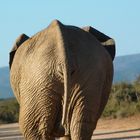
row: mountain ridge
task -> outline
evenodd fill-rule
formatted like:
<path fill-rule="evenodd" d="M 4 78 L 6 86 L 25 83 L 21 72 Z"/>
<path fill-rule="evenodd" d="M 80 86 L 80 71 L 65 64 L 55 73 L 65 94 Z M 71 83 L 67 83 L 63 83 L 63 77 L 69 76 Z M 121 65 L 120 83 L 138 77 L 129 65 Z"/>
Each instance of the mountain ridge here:
<path fill-rule="evenodd" d="M 139 66 L 140 60 L 140 54 L 133 54 L 131 55 L 119 56 L 115 58 L 114 63 L 114 83 L 119 82 L 133 82 L 140 74 L 140 64 Z"/>

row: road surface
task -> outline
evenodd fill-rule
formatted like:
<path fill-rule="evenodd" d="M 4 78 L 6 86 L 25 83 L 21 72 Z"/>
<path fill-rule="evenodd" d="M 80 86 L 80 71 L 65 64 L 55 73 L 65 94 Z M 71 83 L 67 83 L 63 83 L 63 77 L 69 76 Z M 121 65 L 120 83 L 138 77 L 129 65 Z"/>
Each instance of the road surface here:
<path fill-rule="evenodd" d="M 93 135 L 92 140 L 140 140 L 140 116 L 136 118 L 132 118 L 120 120 L 114 119 L 116 120 L 100 120 L 95 131 Z M 0 140 L 23 140 L 23 136 L 21 134 L 19 130 L 18 124 L 8 124 L 4 125 L 0 125 Z"/>
<path fill-rule="evenodd" d="M 6 125 L 0 125 L 0 140 L 23 140 L 23 136 L 21 134 L 19 130 L 18 124 L 10 124 Z"/>

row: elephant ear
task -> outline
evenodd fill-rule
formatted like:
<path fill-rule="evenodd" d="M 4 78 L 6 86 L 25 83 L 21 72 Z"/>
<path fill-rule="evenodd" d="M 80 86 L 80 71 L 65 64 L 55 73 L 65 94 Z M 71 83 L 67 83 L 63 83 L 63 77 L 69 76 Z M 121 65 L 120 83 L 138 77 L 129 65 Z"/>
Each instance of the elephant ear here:
<path fill-rule="evenodd" d="M 113 61 L 114 59 L 116 50 L 115 49 L 115 43 L 114 39 L 111 38 L 97 30 L 90 26 L 86 26 L 88 27 L 83 27 L 82 29 L 92 34 L 93 36 L 94 34 L 94 36 L 104 47 L 108 52 L 110 55 Z"/>
<path fill-rule="evenodd" d="M 14 56 L 18 48 L 20 47 L 23 42 L 24 42 L 28 39 L 30 38 L 26 35 L 25 34 L 21 34 L 16 40 L 13 46 L 12 51 L 11 49 L 9 56 L 10 54 L 9 58 L 10 56 L 9 65 L 11 69 L 11 66 L 14 58 Z"/>

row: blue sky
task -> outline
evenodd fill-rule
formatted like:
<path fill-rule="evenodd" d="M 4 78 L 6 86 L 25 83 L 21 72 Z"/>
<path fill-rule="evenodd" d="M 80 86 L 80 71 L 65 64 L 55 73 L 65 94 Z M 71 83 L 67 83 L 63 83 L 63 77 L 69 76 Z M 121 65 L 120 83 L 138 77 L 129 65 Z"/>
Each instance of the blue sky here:
<path fill-rule="evenodd" d="M 61 21 L 61 22 L 65 24 L 69 24 L 81 27 L 81 26 L 85 26 L 90 25 L 94 27 L 104 33 L 114 38 L 116 42 L 117 52 L 117 56 L 131 54 L 140 53 L 139 40 L 140 42 L 140 0 L 68 0 L 22 0 L 24 1 L 16 0 L 1 0 L 0 3 L 0 67 L 8 66 L 9 52 L 16 38 L 22 33 L 24 33 L 31 36 L 37 32 L 48 26 L 53 19 L 57 19 Z"/>

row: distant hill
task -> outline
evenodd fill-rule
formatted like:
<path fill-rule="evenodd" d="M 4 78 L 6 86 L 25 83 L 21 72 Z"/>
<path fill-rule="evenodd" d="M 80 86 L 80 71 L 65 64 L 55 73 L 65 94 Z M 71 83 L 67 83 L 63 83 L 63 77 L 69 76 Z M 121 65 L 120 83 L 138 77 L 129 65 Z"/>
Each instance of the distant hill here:
<path fill-rule="evenodd" d="M 12 91 L 10 87 L 9 76 L 9 68 L 7 67 L 4 67 L 0 68 L 0 99 L 3 98 L 8 98 L 13 97 L 13 95 Z"/>
<path fill-rule="evenodd" d="M 131 55 L 116 57 L 114 61 L 114 83 L 123 81 L 130 82 L 134 81 L 137 77 L 138 76 L 140 75 L 140 54 L 134 54 L 136 55 Z M 4 67 L 0 68 L 0 99 L 3 98 L 9 98 L 14 96 L 10 87 L 9 76 L 9 68 L 7 67 Z"/>
<path fill-rule="evenodd" d="M 134 55 L 128 55 L 124 56 L 116 57 L 114 61 L 114 80 L 115 84 L 117 82 L 124 81 L 131 82 L 135 80 L 140 74 L 140 54 L 136 54 Z"/>

